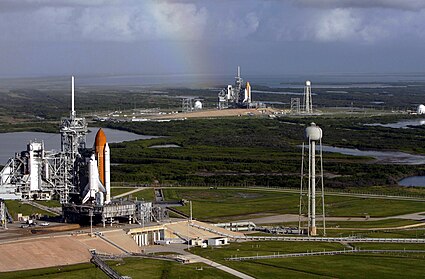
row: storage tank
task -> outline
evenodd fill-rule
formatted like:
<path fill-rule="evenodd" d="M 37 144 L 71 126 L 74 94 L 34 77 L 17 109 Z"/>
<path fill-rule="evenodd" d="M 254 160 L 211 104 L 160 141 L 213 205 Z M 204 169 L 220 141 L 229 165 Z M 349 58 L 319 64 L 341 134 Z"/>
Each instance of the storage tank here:
<path fill-rule="evenodd" d="M 319 141 L 322 137 L 322 129 L 319 127 L 313 122 L 310 126 L 306 128 L 305 132 L 306 134 L 306 138 L 313 141 Z"/>

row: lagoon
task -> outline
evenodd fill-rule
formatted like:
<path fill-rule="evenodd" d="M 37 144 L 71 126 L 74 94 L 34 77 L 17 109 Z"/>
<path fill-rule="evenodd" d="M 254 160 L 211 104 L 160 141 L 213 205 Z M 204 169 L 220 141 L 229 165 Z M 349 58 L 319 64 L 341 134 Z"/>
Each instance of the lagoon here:
<path fill-rule="evenodd" d="M 59 133 L 26 132 L 13 132 L 11 133 L 0 133 L 0 164 L 5 164 L 11 156 L 12 158 L 16 152 L 20 152 L 25 150 L 28 143 L 32 140 L 44 140 L 45 150 L 60 150 L 61 138 Z M 101 128 L 104 130 L 108 143 L 115 143 L 145 139 L 158 138 L 158 136 L 140 135 L 130 132 L 106 128 Z M 93 146 L 95 136 L 99 128 L 97 127 L 89 127 L 90 133 L 87 134 L 86 141 L 86 146 L 89 147 Z"/>

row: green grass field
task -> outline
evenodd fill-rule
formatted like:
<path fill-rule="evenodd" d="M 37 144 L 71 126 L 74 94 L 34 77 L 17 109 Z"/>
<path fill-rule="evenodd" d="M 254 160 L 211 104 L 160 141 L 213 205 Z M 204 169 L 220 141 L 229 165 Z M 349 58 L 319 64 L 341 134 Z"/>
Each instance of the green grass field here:
<path fill-rule="evenodd" d="M 109 265 L 121 275 L 125 275 L 134 278 L 160 279 L 185 278 L 203 278 L 207 279 L 220 278 L 236 278 L 231 275 L 217 269 L 201 263 L 189 264 L 184 265 L 176 262 L 168 261 L 134 258 L 127 258 L 120 261 L 108 261 Z M 75 279 L 105 279 L 109 278 L 99 269 L 90 263 L 67 266 L 21 271 L 0 273 L 0 278 L 5 279 L 15 279 L 38 278 L 54 279 L 58 278 Z"/>
<path fill-rule="evenodd" d="M 350 229 L 354 228 L 359 229 L 364 229 L 366 230 L 372 228 L 386 228 L 397 227 L 415 224 L 419 223 L 418 221 L 403 219 L 399 219 L 396 218 L 392 219 L 387 219 L 375 221 L 329 221 L 326 222 L 326 229 Z M 297 226 L 299 222 L 285 222 L 283 223 L 267 224 L 267 226 L 283 226 L 288 227 Z"/>
<path fill-rule="evenodd" d="M 100 270 L 93 265 L 89 263 L 81 264 L 67 266 L 46 268 L 30 270 L 0 273 L 0 278 L 5 279 L 20 279 L 31 278 L 54 279 L 58 278 L 75 279 L 82 279 L 80 278 L 89 279 L 105 279 L 109 278 Z"/>
<path fill-rule="evenodd" d="M 208 221 L 218 221 L 220 222 L 248 218 L 242 215 L 256 214 L 258 216 L 269 214 L 298 214 L 299 210 L 299 195 L 295 193 L 288 193 L 276 191 L 266 191 L 243 189 L 212 189 L 206 188 L 202 189 L 170 189 L 166 188 L 164 192 L 166 200 L 177 200 L 184 199 L 191 200 L 193 204 L 193 213 L 195 218 Z M 371 217 L 382 217 L 391 216 L 423 211 L 425 206 L 423 202 L 376 199 L 335 196 L 325 196 L 325 208 L 327 216 L 332 216 L 363 217 L 367 215 Z M 179 209 L 186 213 L 190 212 L 188 206 Z"/>
<path fill-rule="evenodd" d="M 396 243 L 384 243 L 386 244 L 378 243 L 352 243 L 351 245 L 357 248 L 365 250 L 363 249 L 375 249 L 380 250 L 378 249 L 387 250 L 405 250 L 403 249 L 410 250 L 425 250 L 425 244 L 416 244 Z"/>
<path fill-rule="evenodd" d="M 418 221 L 402 219 L 383 219 L 385 220 L 371 221 L 360 222 L 352 221 L 354 222 L 346 221 L 339 221 L 337 222 L 333 221 L 329 221 L 325 224 L 328 229 L 331 228 L 362 228 L 360 229 L 379 228 L 398 227 L 415 224 L 419 223 Z"/>
<path fill-rule="evenodd" d="M 220 278 L 235 278 L 234 276 L 212 267 L 200 263 L 190 264 L 184 264 L 186 265 L 171 261 L 167 261 L 147 259 L 127 258 L 119 262 L 108 262 L 111 267 L 122 275 L 130 276 L 135 279 L 138 278 L 160 279 L 185 278 L 203 278 L 207 279 Z"/>
<path fill-rule="evenodd" d="M 50 200 L 46 201 L 35 201 L 39 204 L 50 207 L 61 207 L 61 205 L 59 201 L 57 200 Z"/>
<path fill-rule="evenodd" d="M 154 189 L 148 188 L 147 188 L 132 194 L 133 199 L 136 198 L 139 200 L 143 200 L 142 199 L 146 201 L 154 201 Z"/>
<path fill-rule="evenodd" d="M 256 242 L 246 242 L 234 243 L 218 248 L 213 247 L 203 248 L 195 247 L 190 249 L 191 252 L 199 255 L 208 259 L 217 260 L 222 260 L 226 258 L 238 256 L 239 257 L 262 255 L 271 255 L 279 253 L 282 254 L 295 253 L 311 251 L 319 251 L 344 250 L 344 245 L 337 243 L 311 242 L 293 242 L 271 241 L 258 241 Z"/>
<path fill-rule="evenodd" d="M 362 255 L 355 254 L 353 255 L 315 256 L 299 258 L 276 259 L 229 263 L 229 266 L 244 272 L 256 278 L 279 278 L 283 275 L 288 278 L 422 278 L 425 271 L 425 258 L 408 257 L 387 255 L 372 255 L 368 254 Z"/>
<path fill-rule="evenodd" d="M 38 213 L 43 215 L 52 216 L 53 216 L 53 214 L 32 206 L 28 204 L 23 204 L 19 201 L 13 200 L 6 200 L 5 202 L 10 214 L 11 214 L 14 219 L 16 219 L 18 213 L 22 213 L 22 215 L 26 215 L 28 216 L 32 214 Z"/>
<path fill-rule="evenodd" d="M 131 191 L 135 189 L 134 187 L 111 187 L 111 193 L 112 197 L 116 196 L 117 195 L 123 194 L 127 192 Z"/>
<path fill-rule="evenodd" d="M 154 199 L 154 190 L 151 188 L 147 188 L 139 191 L 131 194 L 131 195 L 133 199 L 137 198 L 138 200 L 153 201 Z M 114 196 L 126 193 L 136 189 L 138 189 L 133 187 L 120 188 L 116 188 L 112 187 L 111 190 L 112 196 Z"/>
<path fill-rule="evenodd" d="M 227 246 L 217 249 L 212 249 L 192 248 L 191 251 L 202 256 L 223 264 L 257 278 L 307 278 L 410 278 L 422 278 L 425 270 L 425 260 L 422 254 L 418 255 L 407 255 L 402 257 L 395 255 L 383 255 L 360 254 L 329 256 L 314 256 L 298 258 L 286 258 L 263 260 L 256 260 L 240 262 L 230 261 L 225 261 L 224 259 L 231 256 L 243 256 L 262 255 L 278 253 L 287 253 L 330 250 L 341 250 L 345 247 L 336 243 L 307 243 L 275 242 L 246 242 L 244 243 L 233 243 Z M 381 249 L 395 249 L 394 246 L 386 248 L 381 244 Z"/>

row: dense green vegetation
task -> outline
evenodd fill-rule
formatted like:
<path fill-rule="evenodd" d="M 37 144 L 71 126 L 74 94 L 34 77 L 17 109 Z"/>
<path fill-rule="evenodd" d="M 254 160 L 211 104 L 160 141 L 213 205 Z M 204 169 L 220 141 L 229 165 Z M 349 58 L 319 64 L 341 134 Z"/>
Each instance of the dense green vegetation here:
<path fill-rule="evenodd" d="M 135 133 L 167 136 L 157 139 L 113 144 L 113 162 L 121 164 L 113 167 L 113 181 L 135 181 L 147 184 L 156 180 L 162 183 L 168 183 L 188 185 L 254 185 L 290 187 L 298 187 L 301 161 L 301 151 L 299 147 L 303 140 L 303 132 L 306 124 L 314 120 L 324 129 L 324 144 L 369 149 L 403 150 L 408 152 L 425 154 L 422 143 L 425 138 L 425 130 L 417 129 L 395 129 L 362 125 L 367 123 L 397 120 L 396 116 L 386 117 L 323 117 L 314 118 L 282 118 L 275 120 L 264 118 L 242 118 L 202 119 L 170 122 L 116 123 L 109 123 L 110 128 L 124 129 Z M 425 173 L 425 168 L 420 165 L 402 165 L 374 164 L 371 158 L 354 157 L 333 153 L 324 153 L 324 165 L 327 187 L 352 188 L 386 185 L 395 186 L 400 179 L 406 176 Z M 171 148 L 153 149 L 148 147 L 153 144 L 178 144 L 182 148 Z"/>
<path fill-rule="evenodd" d="M 415 117 L 404 114 L 390 113 L 390 109 L 411 109 L 421 102 L 425 86 L 421 83 L 384 83 L 389 86 L 370 88 L 366 85 L 344 86 L 343 90 L 332 88 L 315 88 L 315 105 L 322 111 L 328 111 L 323 107 L 343 106 L 350 109 L 338 114 L 309 117 L 295 116 L 286 116 L 275 119 L 248 117 L 213 119 L 192 119 L 184 121 L 129 123 L 98 123 L 113 128 L 129 130 L 137 133 L 166 136 L 163 138 L 112 145 L 113 162 L 121 164 L 113 166 L 112 179 L 118 182 L 123 181 L 145 183 L 154 182 L 193 185 L 264 185 L 297 187 L 299 183 L 300 163 L 300 145 L 303 139 L 303 132 L 306 124 L 315 121 L 324 129 L 323 144 L 366 149 L 398 150 L 425 155 L 425 148 L 422 143 L 425 137 L 425 129 L 418 127 L 411 129 L 396 129 L 363 125 L 378 122 L 384 123 Z M 0 90 L 0 131 L 18 131 L 25 130 L 57 132 L 60 117 L 67 116 L 69 109 L 69 80 L 24 80 L 14 89 Z M 164 110 L 175 110 L 179 108 L 182 95 L 202 97 L 211 108 L 215 106 L 217 90 L 212 89 L 120 87 L 102 88 L 88 87 L 79 90 L 76 105 L 80 115 L 94 115 L 98 112 L 153 108 Z M 399 179 L 406 176 L 425 173 L 425 168 L 421 166 L 391 165 L 373 164 L 371 158 L 362 158 L 325 153 L 326 187 L 351 188 L 378 186 L 394 186 Z M 280 94 L 284 92 L 302 92 L 300 88 L 272 88 L 257 86 L 256 90 L 265 91 L 256 93 L 258 100 L 278 101 L 288 104 L 292 95 Z M 150 149 L 149 146 L 163 143 L 178 144 L 181 148 Z M 379 109 L 365 114 L 357 112 L 359 107 Z M 391 191 L 405 191 L 392 187 Z"/>

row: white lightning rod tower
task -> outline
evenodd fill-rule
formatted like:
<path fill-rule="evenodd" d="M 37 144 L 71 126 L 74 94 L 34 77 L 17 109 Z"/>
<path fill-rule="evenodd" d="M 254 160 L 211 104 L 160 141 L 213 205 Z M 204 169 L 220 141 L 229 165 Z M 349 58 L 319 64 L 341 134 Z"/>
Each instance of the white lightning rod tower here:
<path fill-rule="evenodd" d="M 304 105 L 305 113 L 313 113 L 312 100 L 311 85 L 311 81 L 307 80 L 305 83 L 304 92 Z"/>
<path fill-rule="evenodd" d="M 71 96 L 72 94 L 71 99 L 71 118 L 74 118 L 75 116 L 75 104 L 74 100 L 75 96 L 74 77 L 75 76 L 71 76 Z"/>
<path fill-rule="evenodd" d="M 304 145 L 303 143 L 302 158 L 302 163 L 300 195 L 300 211 L 299 228 L 301 231 L 301 220 L 303 212 L 302 211 L 304 193 L 305 189 L 303 189 L 305 178 L 308 178 L 307 187 L 307 192 L 308 208 L 307 215 L 308 221 L 307 232 L 308 236 L 317 236 L 318 234 L 317 229 L 316 208 L 316 190 L 320 188 L 321 194 L 321 207 L 319 210 L 322 214 L 323 235 L 326 235 L 325 217 L 324 194 L 323 172 L 322 151 L 322 129 L 313 123 L 305 129 L 305 135 L 308 142 L 308 174 L 304 174 L 305 158 Z M 319 148 L 318 158 L 316 155 L 316 144 Z"/>

